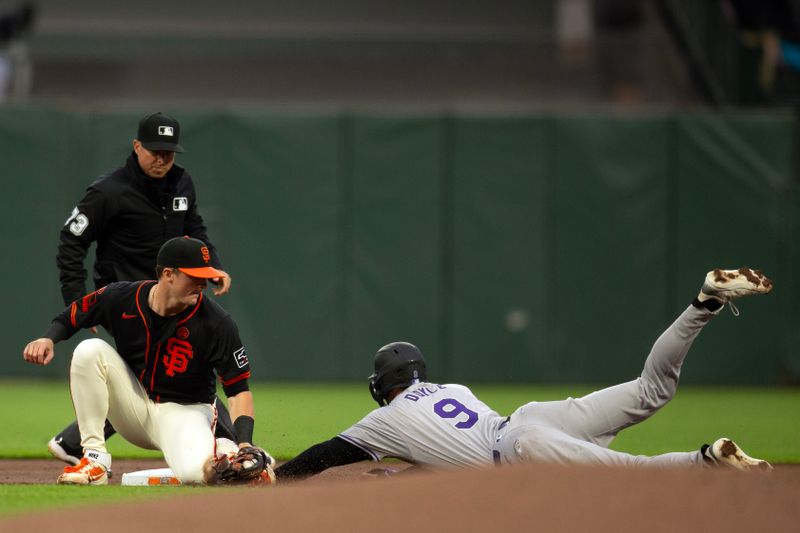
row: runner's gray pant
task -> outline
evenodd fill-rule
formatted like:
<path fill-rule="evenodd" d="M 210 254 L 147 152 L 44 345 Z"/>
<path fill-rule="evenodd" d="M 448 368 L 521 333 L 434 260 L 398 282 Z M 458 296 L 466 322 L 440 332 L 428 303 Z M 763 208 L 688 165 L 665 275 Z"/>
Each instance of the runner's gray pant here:
<path fill-rule="evenodd" d="M 708 311 L 689 306 L 655 342 L 638 379 L 591 393 L 581 398 L 547 402 L 531 402 L 519 408 L 511 415 L 509 423 L 499 435 L 495 449 L 502 464 L 514 464 L 523 462 L 584 463 L 618 466 L 697 466 L 705 464 L 699 451 L 669 453 L 650 457 L 633 455 L 608 449 L 615 436 L 622 430 L 646 419 L 667 403 L 676 392 L 681 366 L 692 343 L 704 326 L 715 315 Z"/>

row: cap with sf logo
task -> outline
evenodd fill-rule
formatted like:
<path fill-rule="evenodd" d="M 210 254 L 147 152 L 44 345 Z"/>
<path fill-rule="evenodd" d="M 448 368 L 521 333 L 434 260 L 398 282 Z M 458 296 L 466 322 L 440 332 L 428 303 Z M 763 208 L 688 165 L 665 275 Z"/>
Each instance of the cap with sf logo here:
<path fill-rule="evenodd" d="M 199 278 L 222 278 L 226 274 L 211 266 L 211 252 L 203 241 L 186 236 L 183 237 L 174 237 L 163 244 L 158 252 L 158 257 L 155 262 L 157 266 L 176 268 L 185 274 Z"/>
<path fill-rule="evenodd" d="M 158 112 L 147 115 L 139 121 L 137 138 L 147 150 L 154 151 L 169 151 L 183 153 L 185 149 L 179 144 L 180 126 L 177 120 L 171 117 Z"/>
<path fill-rule="evenodd" d="M 158 253 L 156 262 L 157 266 L 175 268 L 190 276 L 202 278 L 217 278 L 224 277 L 224 273 L 211 266 L 211 258 L 210 251 L 203 241 L 186 236 L 171 238 L 163 244 Z"/>

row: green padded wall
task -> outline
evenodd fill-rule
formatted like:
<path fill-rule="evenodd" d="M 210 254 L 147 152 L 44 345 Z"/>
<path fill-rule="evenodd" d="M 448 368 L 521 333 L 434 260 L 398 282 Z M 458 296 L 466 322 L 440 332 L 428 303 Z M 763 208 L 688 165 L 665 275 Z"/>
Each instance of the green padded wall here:
<path fill-rule="evenodd" d="M 433 355 L 438 349 L 442 309 L 442 285 L 441 252 L 443 241 L 440 214 L 442 200 L 443 136 L 442 120 L 435 118 L 414 118 L 355 117 L 352 121 L 347 142 L 350 155 L 344 185 L 350 214 L 344 229 L 348 236 L 345 249 L 346 260 L 345 321 L 343 325 L 347 334 L 344 357 L 352 377 L 365 378 L 372 372 L 372 354 L 389 341 L 406 340 L 423 346 Z M 436 372 L 441 360 L 431 356 L 430 366 L 432 374 Z"/>
<path fill-rule="evenodd" d="M 652 342 L 666 325 L 665 304 L 669 268 L 668 191 L 668 154 L 669 132 L 666 121 L 659 117 L 630 120 L 623 117 L 563 117 L 557 121 L 554 133 L 554 177 L 550 225 L 551 253 L 548 277 L 552 292 L 549 351 L 557 361 L 550 379 L 559 380 L 566 374 L 580 381 L 611 381 L 629 379 L 638 374 Z M 669 320 L 682 309 L 672 309 L 669 313 Z M 683 299 L 688 303 L 692 294 L 686 294 Z"/>
<path fill-rule="evenodd" d="M 548 267 L 548 190 L 552 163 L 548 135 L 552 122 L 542 118 L 505 119 L 481 117 L 465 117 L 454 120 L 453 157 L 449 209 L 452 213 L 449 228 L 452 244 L 443 252 L 449 256 L 452 274 L 451 337 L 452 355 L 447 374 L 473 380 L 538 380 L 553 377 L 555 361 L 548 354 L 548 339 L 550 285 L 547 281 Z"/>
<path fill-rule="evenodd" d="M 431 376 L 444 381 L 615 382 L 636 376 L 654 339 L 692 299 L 709 267 L 760 266 L 776 280 L 775 295 L 742 301 L 740 319 L 726 313 L 697 340 L 682 379 L 687 382 L 772 384 L 800 382 L 800 283 L 793 277 L 800 263 L 800 192 L 793 167 L 797 126 L 790 115 L 741 113 L 534 114 L 517 116 L 316 112 L 277 113 L 256 109 L 199 110 L 169 111 L 181 120 L 186 153 L 177 160 L 195 176 L 201 211 L 233 281 L 232 293 L 219 300 L 238 322 L 258 379 L 362 380 L 370 373 L 373 352 L 385 342 L 402 339 L 418 343 L 428 356 Z M 58 231 L 90 181 L 125 161 L 143 109 L 118 112 L 6 107 L 0 110 L 0 157 L 4 163 L 5 208 L 2 213 L 11 259 L 4 263 L 8 302 L 1 316 L 7 347 L 4 375 L 66 378 L 71 349 L 87 332 L 59 346 L 55 363 L 43 369 L 22 362 L 21 347 L 42 332 L 61 306 L 55 259 Z"/>
<path fill-rule="evenodd" d="M 248 113 L 235 115 L 221 114 L 192 116 L 186 123 L 185 145 L 187 152 L 183 160 L 195 178 L 200 197 L 200 209 L 226 268 L 233 278 L 232 293 L 217 300 L 231 312 L 236 320 L 252 361 L 254 376 L 264 379 L 346 377 L 341 358 L 341 226 L 339 120 L 333 116 L 285 118 Z"/>
<path fill-rule="evenodd" d="M 679 117 L 676 153 L 677 201 L 674 207 L 678 246 L 676 251 L 678 275 L 674 297 L 693 289 L 697 280 L 710 266 L 747 265 L 761 268 L 772 276 L 776 284 L 775 293 L 763 298 L 752 298 L 740 302 L 742 314 L 737 320 L 730 316 L 711 324 L 697 340 L 693 348 L 702 358 L 689 358 L 686 373 L 694 382 L 721 383 L 742 380 L 758 383 L 773 381 L 778 377 L 778 358 L 786 325 L 784 321 L 791 301 L 798 295 L 787 290 L 785 282 L 792 274 L 786 263 L 785 250 L 788 243 L 785 226 L 786 194 L 792 186 L 790 147 L 786 140 L 792 138 L 792 124 L 788 121 L 766 121 L 759 116 L 699 114 Z"/>
<path fill-rule="evenodd" d="M 69 185 L 76 159 L 80 158 L 73 134 L 79 119 L 67 113 L 46 110 L 9 108 L 0 112 L 0 160 L 3 164 L 4 207 L 0 215 L 5 232 L 6 253 L 3 269 L 8 301 L 2 312 L 2 328 L 5 341 L 5 373 L 13 375 L 66 374 L 71 346 L 58 346 L 53 364 L 47 369 L 35 368 L 22 362 L 22 349 L 26 343 L 44 333 L 52 317 L 62 304 L 55 261 L 58 232 L 70 213 L 72 205 L 65 198 L 72 194 Z"/>

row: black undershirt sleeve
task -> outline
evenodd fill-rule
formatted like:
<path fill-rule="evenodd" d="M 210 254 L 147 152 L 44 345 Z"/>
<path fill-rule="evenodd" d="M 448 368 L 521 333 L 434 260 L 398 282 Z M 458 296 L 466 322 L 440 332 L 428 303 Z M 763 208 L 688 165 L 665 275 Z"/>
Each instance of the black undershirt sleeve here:
<path fill-rule="evenodd" d="M 48 338 L 52 340 L 54 344 L 66 339 L 70 337 L 67 329 L 62 322 L 56 320 L 52 322 L 50 326 L 43 336 L 44 338 Z"/>
<path fill-rule="evenodd" d="M 299 480 L 316 474 L 332 467 L 345 465 L 371 459 L 370 455 L 360 448 L 337 437 L 335 437 L 327 441 L 317 444 L 306 450 L 296 457 L 277 468 L 274 473 L 279 480 Z"/>

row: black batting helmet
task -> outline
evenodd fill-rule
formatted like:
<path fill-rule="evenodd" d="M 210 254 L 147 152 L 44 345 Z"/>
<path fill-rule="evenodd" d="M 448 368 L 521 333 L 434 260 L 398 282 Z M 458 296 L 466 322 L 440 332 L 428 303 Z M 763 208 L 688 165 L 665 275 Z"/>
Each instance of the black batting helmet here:
<path fill-rule="evenodd" d="M 374 372 L 369 378 L 369 388 L 372 396 L 380 406 L 387 405 L 387 396 L 392 389 L 399 387 L 406 387 L 427 379 L 426 363 L 420 350 L 412 344 L 405 342 L 393 342 L 379 349 L 374 358 Z"/>

